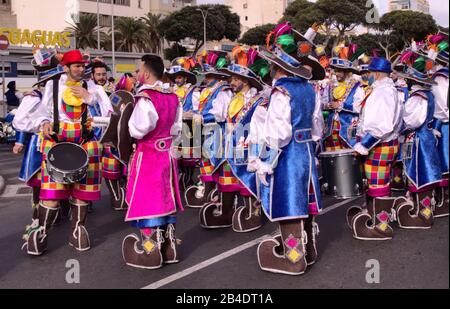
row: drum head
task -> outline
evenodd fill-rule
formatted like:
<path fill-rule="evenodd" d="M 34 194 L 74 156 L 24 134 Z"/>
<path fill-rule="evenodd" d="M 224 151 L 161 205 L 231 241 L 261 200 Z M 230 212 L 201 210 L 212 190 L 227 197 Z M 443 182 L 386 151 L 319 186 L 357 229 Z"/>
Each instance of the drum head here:
<path fill-rule="evenodd" d="M 121 110 L 129 103 L 134 103 L 134 98 L 133 94 L 127 91 L 123 90 L 120 90 L 116 91 L 110 95 L 110 100 L 112 104 L 114 111 L 115 114 L 119 115 L 121 114 Z"/>
<path fill-rule="evenodd" d="M 87 153 L 81 146 L 71 143 L 61 143 L 57 144 L 50 149 L 47 157 L 52 166 L 60 170 L 65 171 L 74 171 L 78 170 L 82 168 L 88 164 L 88 157 Z"/>

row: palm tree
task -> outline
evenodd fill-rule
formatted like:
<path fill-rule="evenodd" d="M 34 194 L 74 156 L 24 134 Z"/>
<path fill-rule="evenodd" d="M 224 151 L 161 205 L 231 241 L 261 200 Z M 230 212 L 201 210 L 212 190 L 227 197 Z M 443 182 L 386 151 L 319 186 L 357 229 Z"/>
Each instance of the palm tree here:
<path fill-rule="evenodd" d="M 78 49 L 93 48 L 97 48 L 97 38 L 96 34 L 98 29 L 96 16 L 93 14 L 86 13 L 84 14 L 80 14 L 79 22 L 72 24 L 68 24 L 71 25 L 64 30 L 71 32 L 71 37 L 75 37 L 76 41 L 76 48 Z"/>
<path fill-rule="evenodd" d="M 151 53 L 160 53 L 162 46 L 163 37 L 158 30 L 160 24 L 162 19 L 162 14 L 154 14 L 149 12 L 146 16 L 141 18 L 146 27 L 147 33 L 148 47 Z"/>
<path fill-rule="evenodd" d="M 140 20 L 135 18 L 129 17 L 119 17 L 116 22 L 115 29 L 115 34 L 118 47 L 117 49 L 121 51 L 127 52 L 131 52 L 135 51 L 140 52 L 145 51 L 148 41 L 148 35 L 146 27 L 144 23 Z"/>

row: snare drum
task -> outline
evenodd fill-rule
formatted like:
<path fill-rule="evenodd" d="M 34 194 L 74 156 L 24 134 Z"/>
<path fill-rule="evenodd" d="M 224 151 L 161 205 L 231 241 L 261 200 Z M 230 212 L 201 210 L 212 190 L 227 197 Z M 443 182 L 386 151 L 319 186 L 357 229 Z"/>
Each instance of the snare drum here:
<path fill-rule="evenodd" d="M 58 143 L 51 148 L 48 153 L 46 159 L 46 164 L 47 170 L 50 176 L 55 182 L 63 184 L 71 184 L 79 182 L 86 177 L 89 159 L 86 151 L 79 145 L 72 143 Z"/>
<path fill-rule="evenodd" d="M 326 194 L 339 199 L 346 199 L 361 196 L 364 192 L 364 175 L 362 162 L 360 156 L 355 156 L 354 151 L 350 149 L 348 150 L 343 150 L 327 152 L 322 153 L 319 155 L 321 163 L 321 169 L 323 174 L 324 180 L 323 188 Z"/>

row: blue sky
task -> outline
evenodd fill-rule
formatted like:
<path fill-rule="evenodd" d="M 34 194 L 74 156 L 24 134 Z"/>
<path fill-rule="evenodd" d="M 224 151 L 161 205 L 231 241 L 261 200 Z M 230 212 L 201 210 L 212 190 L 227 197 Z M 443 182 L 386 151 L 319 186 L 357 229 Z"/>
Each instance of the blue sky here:
<path fill-rule="evenodd" d="M 449 4 L 448 0 L 429 0 L 431 9 L 431 14 L 440 25 L 447 27 L 449 26 Z M 373 0 L 375 4 L 379 9 L 381 14 L 385 13 L 387 9 L 388 1 L 386 0 Z M 198 0 L 198 4 L 209 3 L 220 3 L 224 1 L 220 0 Z M 261 0 L 259 1 L 265 1 Z"/>

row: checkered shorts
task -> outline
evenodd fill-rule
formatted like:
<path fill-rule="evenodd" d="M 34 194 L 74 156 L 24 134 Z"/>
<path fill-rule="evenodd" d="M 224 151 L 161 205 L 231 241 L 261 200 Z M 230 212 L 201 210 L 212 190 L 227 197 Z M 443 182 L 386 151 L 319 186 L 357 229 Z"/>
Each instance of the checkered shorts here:
<path fill-rule="evenodd" d="M 71 197 L 86 201 L 100 200 L 101 196 L 101 189 L 102 147 L 100 143 L 96 141 L 91 141 L 81 145 L 88 154 L 89 161 L 87 171 L 87 175 L 81 182 L 70 185 L 61 184 L 53 181 L 48 173 L 46 166 L 46 157 L 49 150 L 55 145 L 55 141 L 44 139 L 41 145 L 41 151 L 43 158 L 41 169 L 41 189 L 40 198 L 43 200 L 63 200 Z M 81 124 L 77 123 L 72 124 L 68 123 L 61 123 L 58 138 L 60 142 L 66 142 L 79 143 L 81 140 Z"/>
<path fill-rule="evenodd" d="M 332 133 L 331 135 L 324 139 L 324 143 L 325 151 L 329 152 L 330 151 L 334 151 L 346 149 L 348 148 L 345 143 L 340 136 L 340 132 L 341 126 L 340 122 L 337 120 L 333 120 L 333 122 L 332 127 L 333 125 Z"/>
<path fill-rule="evenodd" d="M 107 145 L 104 145 L 103 147 L 102 162 L 102 166 L 103 176 L 105 179 L 112 180 L 116 180 L 121 179 L 122 175 L 122 165 L 119 160 L 115 157 L 112 151 L 111 146 Z"/>
<path fill-rule="evenodd" d="M 220 167 L 220 171 L 218 179 L 219 191 L 224 192 L 229 192 L 240 191 L 241 187 L 239 179 L 235 177 L 228 162 L 226 162 Z"/>
<path fill-rule="evenodd" d="M 393 163 L 399 150 L 399 146 L 398 139 L 390 142 L 380 144 L 374 147 L 370 152 L 365 162 L 364 167 L 366 175 L 368 182 L 369 188 L 378 188 L 389 187 L 390 181 L 390 175 L 392 163 Z"/>

